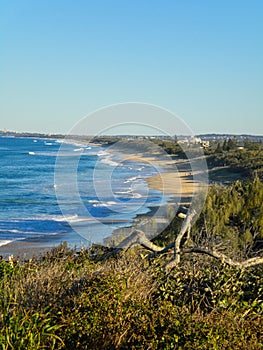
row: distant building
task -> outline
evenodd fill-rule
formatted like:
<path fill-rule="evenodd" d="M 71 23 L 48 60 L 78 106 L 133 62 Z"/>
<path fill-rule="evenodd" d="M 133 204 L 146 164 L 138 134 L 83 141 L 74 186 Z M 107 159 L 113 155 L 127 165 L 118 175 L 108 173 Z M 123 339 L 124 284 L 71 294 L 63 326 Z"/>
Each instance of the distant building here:
<path fill-rule="evenodd" d="M 210 146 L 210 142 L 208 141 L 202 141 L 202 143 L 201 143 L 203 148 L 206 149 L 208 149 Z"/>

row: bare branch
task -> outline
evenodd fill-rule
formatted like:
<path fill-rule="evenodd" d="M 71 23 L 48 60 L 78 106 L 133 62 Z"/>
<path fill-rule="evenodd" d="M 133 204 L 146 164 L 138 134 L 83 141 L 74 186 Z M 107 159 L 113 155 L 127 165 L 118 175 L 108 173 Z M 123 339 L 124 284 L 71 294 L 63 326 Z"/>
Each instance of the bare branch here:
<path fill-rule="evenodd" d="M 125 239 L 112 251 L 103 255 L 100 259 L 105 259 L 110 257 L 115 256 L 121 252 L 126 251 L 133 246 L 138 244 L 154 252 L 158 252 L 163 250 L 163 248 L 158 246 L 153 243 L 146 237 L 144 232 L 140 230 L 135 230 Z"/>
<path fill-rule="evenodd" d="M 222 261 L 222 262 L 227 264 L 231 266 L 237 267 L 241 269 L 246 268 L 253 266 L 258 265 L 263 263 L 263 257 L 255 257 L 245 260 L 241 262 L 236 261 L 230 258 L 224 254 L 214 249 L 212 249 L 212 251 L 204 249 L 198 248 L 185 248 L 180 251 L 183 253 L 194 253 L 205 254 Z"/>
<path fill-rule="evenodd" d="M 174 247 L 174 259 L 168 263 L 165 267 L 166 272 L 170 270 L 180 263 L 181 254 L 192 253 L 202 254 L 210 256 L 223 262 L 229 265 L 242 269 L 261 264 L 263 264 L 263 257 L 254 257 L 240 262 L 232 259 L 223 253 L 214 248 L 210 249 L 212 250 L 195 247 L 184 248 L 181 243 L 185 233 L 190 231 L 193 218 L 197 214 L 193 209 L 186 217 L 183 223 L 179 233 L 174 242 L 166 246 L 165 248 L 157 246 L 148 239 L 143 231 L 135 229 L 129 236 L 125 239 L 112 251 L 103 255 L 100 259 L 105 259 L 117 255 L 121 252 L 126 251 L 130 248 L 135 245 L 140 245 L 152 251 L 152 253 L 148 255 L 149 258 L 153 258 L 162 254 L 166 253 Z"/>
<path fill-rule="evenodd" d="M 165 254 L 166 253 L 173 248 L 174 248 L 174 242 L 171 243 L 167 246 L 163 248 L 161 249 L 163 250 L 157 251 L 156 251 L 148 255 L 148 258 L 154 258 L 162 254 Z"/>
<path fill-rule="evenodd" d="M 197 211 L 193 210 L 189 213 L 188 213 L 183 223 L 179 233 L 177 237 L 176 238 L 174 245 L 174 259 L 165 266 L 165 268 L 166 272 L 171 269 L 173 268 L 180 263 L 181 255 L 181 242 L 186 232 L 188 232 L 188 236 L 191 229 L 191 225 L 193 218 L 196 214 L 196 212 Z"/>
<path fill-rule="evenodd" d="M 196 213 L 194 209 L 193 211 L 189 213 L 183 223 L 180 231 L 175 241 L 175 259 L 178 264 L 180 261 L 181 243 L 182 240 L 186 232 L 190 230 L 191 228 L 191 224 L 192 220 Z"/>

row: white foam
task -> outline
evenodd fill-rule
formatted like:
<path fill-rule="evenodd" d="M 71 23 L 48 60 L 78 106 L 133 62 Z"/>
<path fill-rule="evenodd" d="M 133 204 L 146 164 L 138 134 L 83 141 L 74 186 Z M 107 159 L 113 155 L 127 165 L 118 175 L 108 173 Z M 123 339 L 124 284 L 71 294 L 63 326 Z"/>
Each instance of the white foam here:
<path fill-rule="evenodd" d="M 47 221 L 45 220 L 52 221 L 63 222 L 73 220 L 75 220 L 79 218 L 77 214 L 71 215 L 65 215 L 67 216 L 59 215 L 52 215 L 44 214 L 42 215 L 36 216 L 32 218 L 25 218 L 17 219 L 13 219 L 12 222 L 24 222 L 29 220 L 32 221 Z M 5 231 L 14 232 L 17 230 L 8 230 L 8 229 Z M 17 231 L 17 233 L 20 232 L 25 232 L 23 231 Z"/>
<path fill-rule="evenodd" d="M 141 194 L 137 193 L 133 193 L 133 198 L 140 198 L 143 196 Z"/>
<path fill-rule="evenodd" d="M 133 182 L 141 178 L 139 176 L 136 176 L 129 178 L 122 183 L 128 183 Z"/>
<path fill-rule="evenodd" d="M 35 155 L 35 152 L 30 152 L 32 151 L 28 152 L 29 155 Z"/>
<path fill-rule="evenodd" d="M 40 217 L 36 218 L 36 220 L 51 220 L 59 222 L 63 222 L 68 221 L 70 222 L 78 219 L 78 215 L 76 214 L 74 215 L 70 215 L 62 216 L 64 215 L 59 216 L 45 215 L 44 215 Z"/>
<path fill-rule="evenodd" d="M 82 217 L 77 215 L 77 214 L 72 215 L 68 214 L 70 215 L 54 216 L 48 215 L 44 216 L 41 218 L 37 218 L 39 221 L 39 219 L 46 220 L 52 220 L 58 222 L 65 222 L 74 223 L 86 221 L 91 221 L 92 219 L 88 217 Z"/>
<path fill-rule="evenodd" d="M 102 164 L 103 163 L 111 166 L 114 166 L 115 167 L 120 165 L 120 163 L 119 163 L 115 161 L 114 161 L 108 157 L 100 160 Z"/>
<path fill-rule="evenodd" d="M 46 145 L 50 146 L 53 145 L 53 143 L 47 142 L 45 142 L 45 146 Z"/>
<path fill-rule="evenodd" d="M 63 221 L 64 221 L 68 222 L 72 224 L 72 223 L 87 222 L 93 222 L 97 220 L 92 217 L 81 217 L 77 215 L 71 215 L 73 216 L 67 215 L 65 215 Z"/>
<path fill-rule="evenodd" d="M 108 201 L 106 202 L 98 202 L 93 204 L 94 207 L 106 207 L 110 206 L 115 205 L 118 203 L 114 201 Z"/>
<path fill-rule="evenodd" d="M 100 162 L 108 165 L 116 167 L 117 166 L 122 165 L 119 162 L 115 161 L 112 159 L 112 155 L 109 152 L 102 150 L 98 152 L 97 155 L 98 156 L 100 157 Z"/>
<path fill-rule="evenodd" d="M 102 156 L 110 154 L 109 153 L 105 151 L 99 151 L 97 154 L 97 156 L 101 157 Z"/>
<path fill-rule="evenodd" d="M 113 205 L 118 204 L 114 201 L 109 201 L 105 203 L 108 205 Z"/>
<path fill-rule="evenodd" d="M 16 229 L 9 230 L 9 229 L 6 231 L 13 233 L 20 233 L 23 232 Z"/>
<path fill-rule="evenodd" d="M 8 244 L 12 242 L 12 240 L 0 240 L 0 246 L 3 246 Z"/>
<path fill-rule="evenodd" d="M 76 214 L 74 215 L 66 215 L 61 218 L 61 220 L 56 220 L 59 221 L 66 221 L 71 223 L 76 222 L 83 221 L 83 218 L 81 218 Z"/>
<path fill-rule="evenodd" d="M 75 151 L 73 152 L 78 152 L 83 151 L 83 148 L 78 148 L 73 150 Z"/>
<path fill-rule="evenodd" d="M 105 203 L 97 203 L 93 204 L 93 207 L 105 207 L 109 206 Z"/>
<path fill-rule="evenodd" d="M 128 194 L 129 194 L 133 191 L 130 189 L 126 191 L 115 191 L 114 193 L 119 195 Z"/>

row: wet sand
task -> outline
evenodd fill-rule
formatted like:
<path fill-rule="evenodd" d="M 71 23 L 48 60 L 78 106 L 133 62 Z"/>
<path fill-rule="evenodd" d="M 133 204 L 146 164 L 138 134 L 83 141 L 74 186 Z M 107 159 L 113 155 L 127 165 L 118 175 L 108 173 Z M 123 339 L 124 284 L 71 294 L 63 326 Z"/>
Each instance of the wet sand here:
<path fill-rule="evenodd" d="M 168 161 L 164 160 L 158 160 L 158 155 L 155 157 L 148 157 L 141 154 L 126 154 L 123 156 L 127 159 L 151 164 L 159 167 L 163 170 L 157 175 L 151 176 L 147 178 L 147 183 L 149 187 L 154 190 L 162 191 L 165 195 L 172 195 L 178 198 L 182 198 L 189 199 L 183 204 L 189 203 L 192 196 L 197 192 L 198 188 L 197 184 L 193 180 L 193 174 L 188 171 L 181 171 L 175 168 L 176 164 L 180 162 L 180 160 L 177 161 L 172 159 Z"/>
<path fill-rule="evenodd" d="M 5 259 L 12 255 L 17 259 L 24 261 L 27 260 L 34 258 L 38 258 L 45 255 L 46 253 L 58 245 L 52 246 L 52 245 L 44 247 L 42 245 L 42 248 L 39 242 L 16 241 L 18 242 L 12 242 L 8 244 L 1 246 L 0 247 L 0 256 L 2 256 L 4 260 Z"/>
<path fill-rule="evenodd" d="M 185 176 L 183 172 L 163 172 L 159 174 L 148 178 L 147 181 L 148 186 L 152 189 L 162 191 L 166 194 L 170 195 L 186 197 L 192 196 L 195 190 L 194 185 L 194 181 Z"/>

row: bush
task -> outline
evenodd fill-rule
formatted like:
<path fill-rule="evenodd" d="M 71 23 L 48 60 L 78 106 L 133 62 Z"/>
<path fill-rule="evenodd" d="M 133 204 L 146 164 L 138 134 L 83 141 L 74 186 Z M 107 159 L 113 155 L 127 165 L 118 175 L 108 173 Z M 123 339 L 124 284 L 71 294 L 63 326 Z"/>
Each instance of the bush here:
<path fill-rule="evenodd" d="M 78 257 L 75 252 L 67 251 L 63 257 L 61 250 L 57 257 L 55 252 L 43 261 L 32 261 L 19 266 L 19 274 L 5 275 L 1 280 L 0 290 L 1 296 L 0 342 L 3 349 L 184 349 L 260 349 L 263 345 L 263 329 L 261 320 L 263 311 L 262 299 L 263 287 L 262 266 L 246 271 L 239 271 L 202 256 L 184 258 L 181 266 L 175 269 L 168 275 L 163 272 L 164 256 L 151 263 L 139 256 L 136 251 L 127 252 L 120 257 L 107 261 L 94 263 L 87 253 L 81 252 Z"/>

